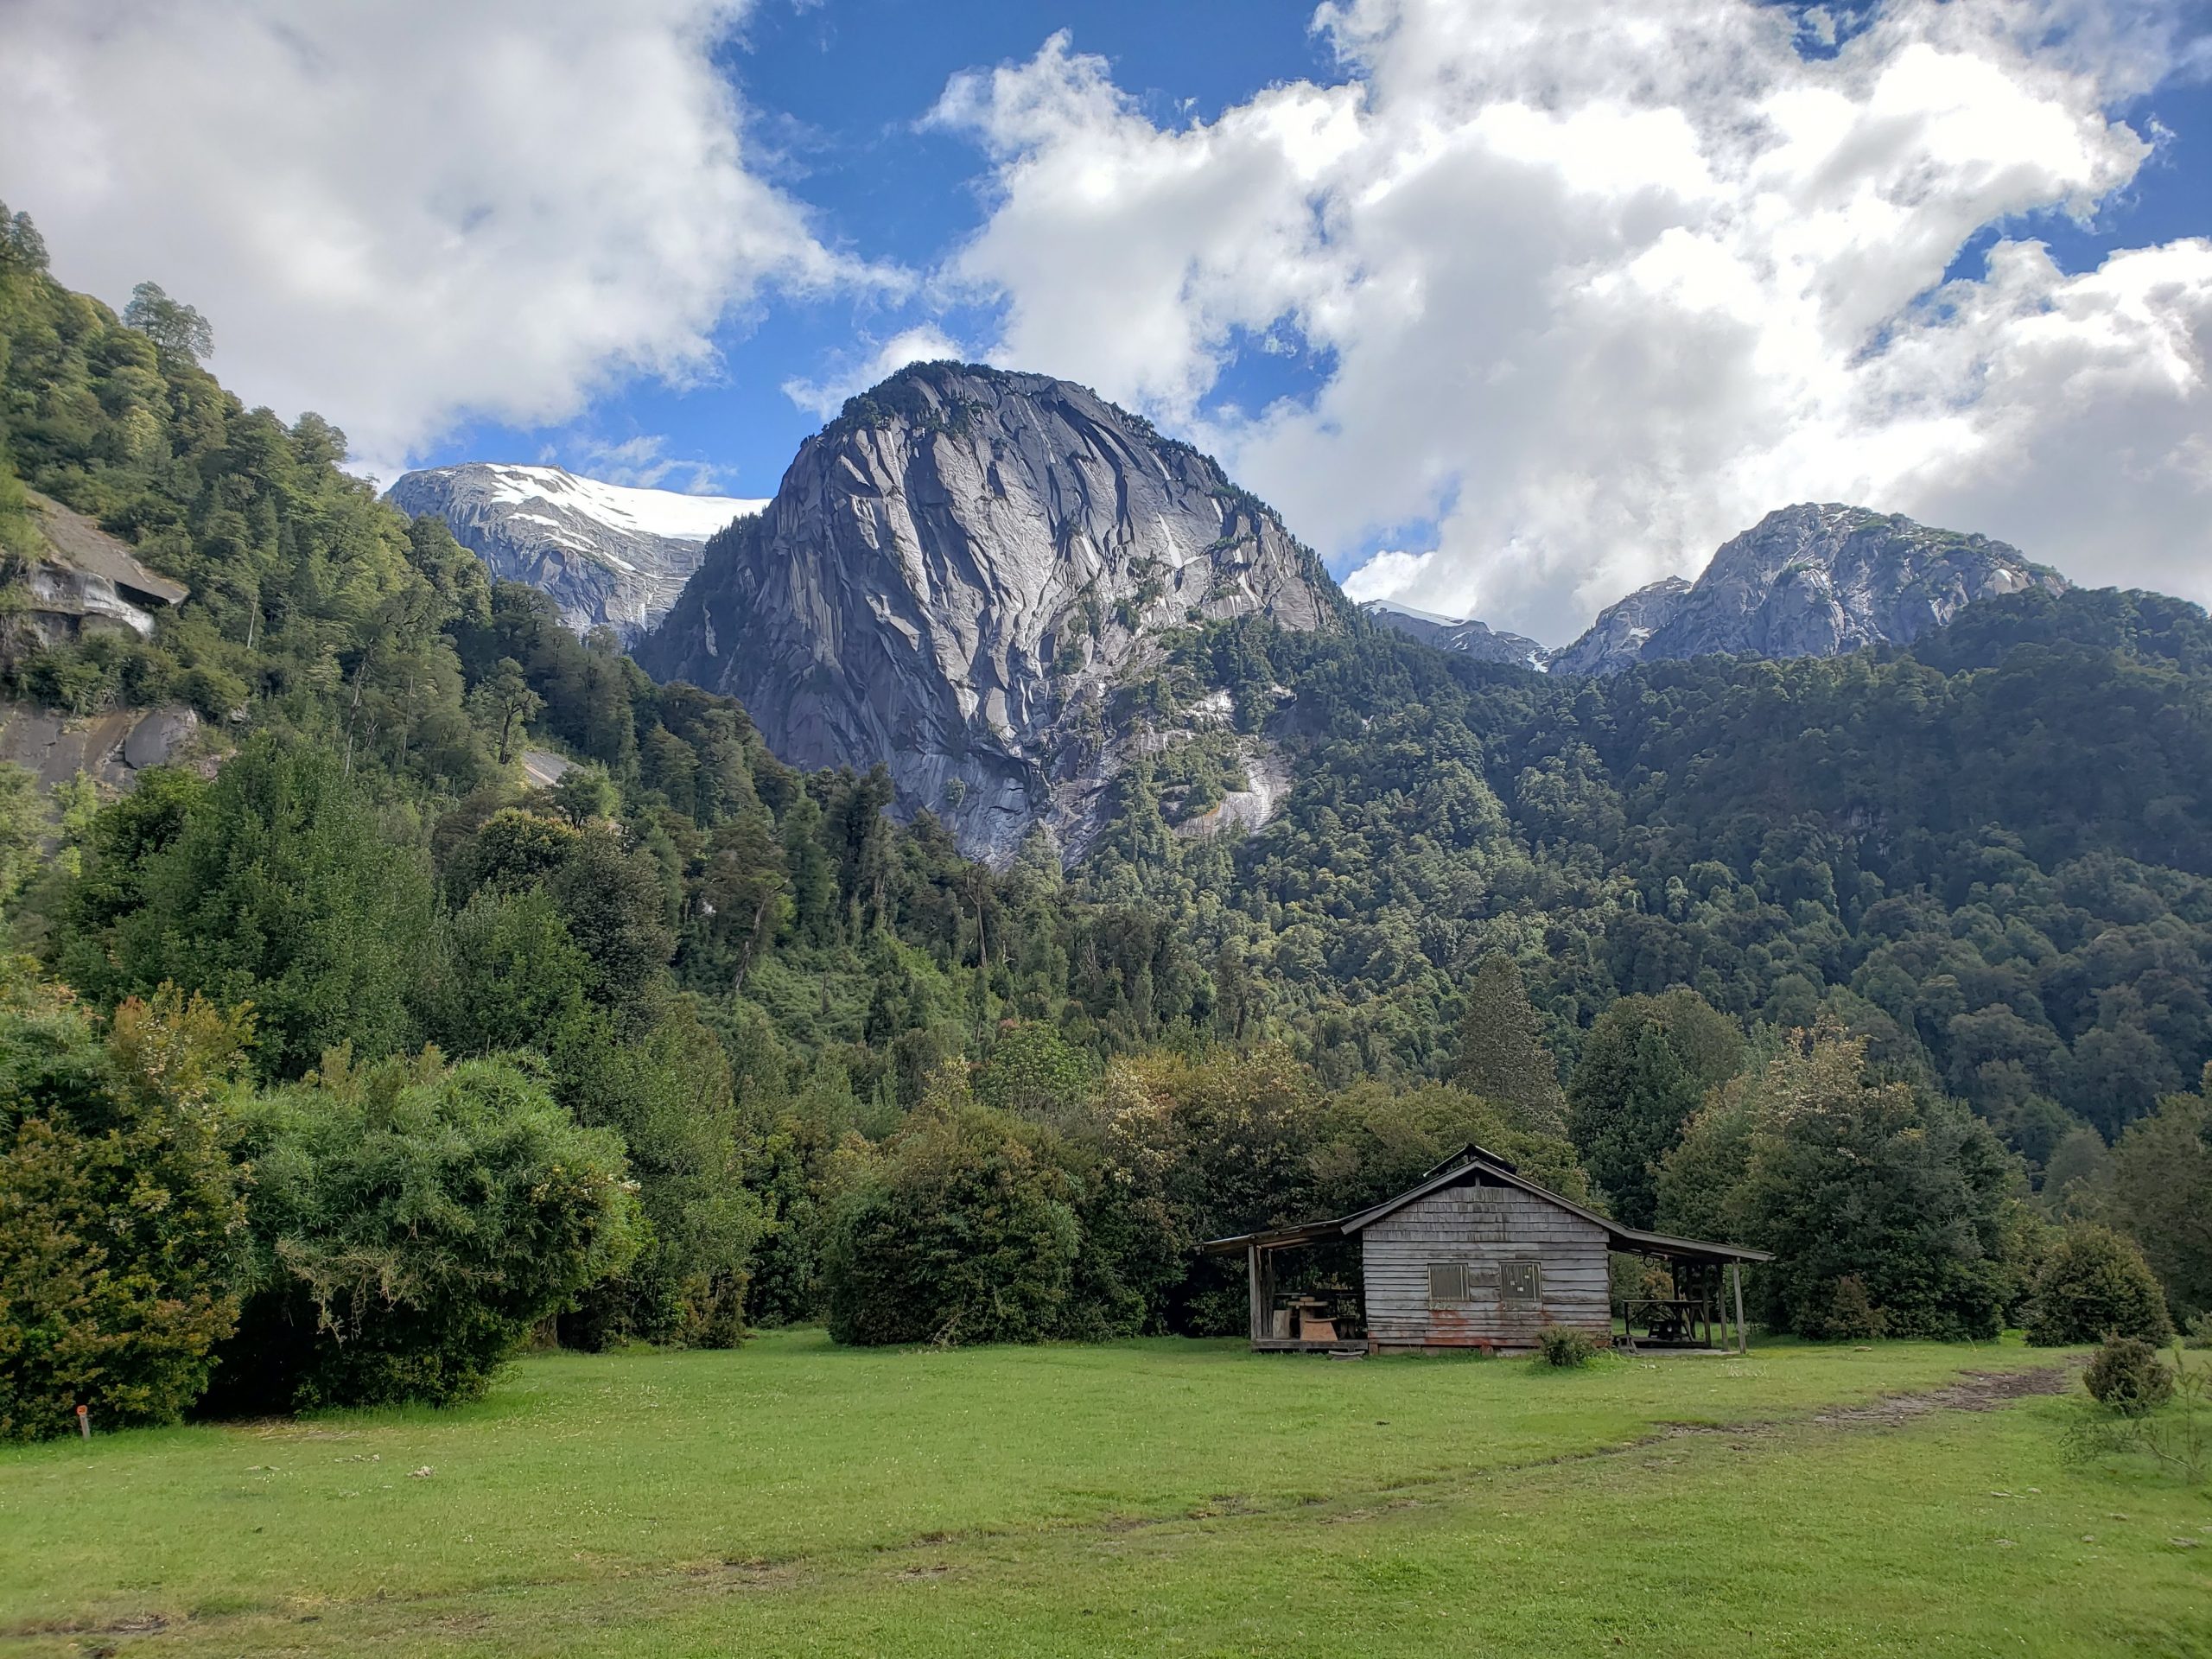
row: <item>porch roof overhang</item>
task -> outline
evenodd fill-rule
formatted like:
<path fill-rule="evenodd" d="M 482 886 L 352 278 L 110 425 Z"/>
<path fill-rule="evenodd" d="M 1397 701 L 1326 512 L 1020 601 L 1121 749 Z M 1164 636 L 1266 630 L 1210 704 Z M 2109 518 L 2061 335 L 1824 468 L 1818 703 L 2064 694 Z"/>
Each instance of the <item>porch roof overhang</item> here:
<path fill-rule="evenodd" d="M 1214 1239 L 1199 1246 L 1205 1254 L 1291 1247 L 1352 1236 L 1420 1198 L 1481 1175 L 1529 1192 L 1605 1230 L 1611 1249 L 1674 1260 L 1718 1262 L 1768 1262 L 1772 1254 L 1734 1244 L 1692 1240 L 1624 1226 L 1520 1175 L 1514 1166 L 1472 1145 L 1440 1165 L 1414 1186 L 1382 1203 L 1345 1217 Z"/>

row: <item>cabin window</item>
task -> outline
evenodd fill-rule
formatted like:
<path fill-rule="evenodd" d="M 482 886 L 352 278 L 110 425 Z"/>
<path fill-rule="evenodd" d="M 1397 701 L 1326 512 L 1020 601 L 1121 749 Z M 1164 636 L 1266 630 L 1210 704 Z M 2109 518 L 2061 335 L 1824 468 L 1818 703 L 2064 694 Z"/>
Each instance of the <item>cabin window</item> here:
<path fill-rule="evenodd" d="M 1432 1306 L 1465 1302 L 1469 1300 L 1467 1266 L 1465 1262 L 1431 1263 L 1428 1269 L 1429 1281 L 1429 1301 Z"/>
<path fill-rule="evenodd" d="M 1541 1300 L 1541 1265 L 1535 1261 L 1508 1262 L 1502 1266 L 1500 1285 L 1501 1300 L 1507 1302 L 1534 1304 Z"/>

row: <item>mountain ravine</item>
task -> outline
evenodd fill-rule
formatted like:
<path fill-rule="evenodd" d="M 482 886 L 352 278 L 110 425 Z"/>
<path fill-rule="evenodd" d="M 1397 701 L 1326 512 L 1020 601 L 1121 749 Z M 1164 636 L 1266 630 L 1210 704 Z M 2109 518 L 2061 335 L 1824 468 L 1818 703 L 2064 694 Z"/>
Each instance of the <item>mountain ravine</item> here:
<path fill-rule="evenodd" d="M 1132 743 L 1113 704 L 1115 689 L 1160 653 L 1161 635 L 1198 623 L 1261 613 L 1296 631 L 1339 625 L 1351 611 L 1315 556 L 1211 461 L 1078 386 L 1047 377 L 950 364 L 911 366 L 847 405 L 842 416 L 803 445 L 766 510 L 714 537 L 700 568 L 664 621 L 635 646 L 637 659 L 659 680 L 684 679 L 741 699 L 776 754 L 794 766 L 887 766 L 901 810 L 937 812 L 969 855 L 1002 861 L 1042 822 L 1070 857 L 1085 849 L 1103 817 L 1109 785 L 1132 753 L 1154 753 L 1178 735 L 1151 729 Z"/>

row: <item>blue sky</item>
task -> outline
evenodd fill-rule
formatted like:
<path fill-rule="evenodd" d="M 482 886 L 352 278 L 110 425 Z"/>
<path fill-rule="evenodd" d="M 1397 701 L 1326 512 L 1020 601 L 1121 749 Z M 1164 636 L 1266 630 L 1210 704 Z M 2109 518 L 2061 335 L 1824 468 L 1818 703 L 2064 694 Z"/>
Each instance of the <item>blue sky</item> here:
<path fill-rule="evenodd" d="M 311 407 L 345 427 L 366 471 L 471 460 L 553 461 L 613 481 L 765 496 L 826 407 L 913 352 L 949 350 L 1080 380 L 1212 450 L 1318 548 L 1351 589 L 1560 640 L 1634 585 L 1697 569 L 1720 541 L 1790 501 L 1843 499 L 2001 537 L 2082 579 L 2212 594 L 2212 0 L 404 0 L 303 10 L 291 0 L 20 0 L 0 15 L 21 106 L 0 123 L 0 198 L 34 214 L 66 280 L 118 303 L 149 276 L 209 314 L 226 382 L 287 415 Z"/>

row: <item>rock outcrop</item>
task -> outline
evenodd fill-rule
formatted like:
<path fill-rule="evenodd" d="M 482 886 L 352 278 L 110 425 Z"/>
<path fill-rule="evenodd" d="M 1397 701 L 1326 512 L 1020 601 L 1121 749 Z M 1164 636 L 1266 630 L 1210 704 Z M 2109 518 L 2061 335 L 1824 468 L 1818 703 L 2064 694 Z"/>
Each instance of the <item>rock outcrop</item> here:
<path fill-rule="evenodd" d="M 970 855 L 1003 859 L 1041 822 L 1071 857 L 1086 847 L 1103 813 L 1105 787 L 1122 765 L 1116 692 L 1162 657 L 1164 636 L 1206 622 L 1261 613 L 1294 631 L 1332 626 L 1347 605 L 1317 560 L 1262 503 L 1230 485 L 1213 461 L 1077 385 L 1043 376 L 937 363 L 901 370 L 803 446 L 765 512 L 717 536 L 681 600 L 634 653 L 656 678 L 688 680 L 741 699 L 773 751 L 791 765 L 887 766 L 902 809 L 936 811 Z"/>
<path fill-rule="evenodd" d="M 104 632 L 130 631 L 143 639 L 155 633 L 156 613 L 182 602 L 190 588 L 144 566 L 127 543 L 101 529 L 96 522 L 36 492 L 27 492 L 33 524 L 41 543 L 22 577 L 22 606 L 28 621 L 41 639 L 53 645 Z"/>
<path fill-rule="evenodd" d="M 41 787 L 49 790 L 73 780 L 80 772 L 114 789 L 132 788 L 138 771 L 154 766 L 186 763 L 203 760 L 202 729 L 196 713 L 188 706 L 167 705 L 148 709 L 126 709 L 80 716 L 33 704 L 0 700 L 0 760 L 20 766 L 33 773 Z"/>
<path fill-rule="evenodd" d="M 1948 621 L 1969 601 L 2040 586 L 2056 594 L 2068 588 L 2067 580 L 2005 544 L 1848 505 L 1806 504 L 1779 510 L 1719 549 L 1694 584 L 1675 578 L 1641 589 L 1605 612 L 1584 636 L 1553 656 L 1555 672 L 1604 674 L 1642 663 L 1725 653 L 1782 658 L 1841 654 L 1880 643 L 1904 644 Z"/>
<path fill-rule="evenodd" d="M 1550 666 L 1560 673 L 1589 674 L 1615 671 L 1643 659 L 1643 652 L 1656 631 L 1668 624 L 1694 586 L 1681 577 L 1669 577 L 1635 591 L 1603 610 L 1584 635 L 1553 653 Z"/>
<path fill-rule="evenodd" d="M 1493 629 L 1478 620 L 1446 617 L 1382 601 L 1367 601 L 1361 607 L 1375 620 L 1424 644 L 1484 661 L 1547 671 L 1551 652 L 1535 640 L 1510 632 Z"/>
<path fill-rule="evenodd" d="M 760 510 L 762 501 L 618 486 L 580 477 L 556 467 L 474 463 L 406 473 L 387 492 L 386 499 L 411 516 L 434 514 L 444 518 L 457 540 L 474 551 L 496 578 L 537 587 L 555 599 L 564 623 L 581 632 L 604 624 L 629 641 L 661 620 L 697 567 L 709 538 L 735 519 Z"/>

